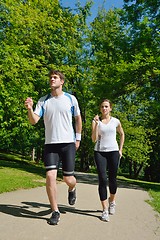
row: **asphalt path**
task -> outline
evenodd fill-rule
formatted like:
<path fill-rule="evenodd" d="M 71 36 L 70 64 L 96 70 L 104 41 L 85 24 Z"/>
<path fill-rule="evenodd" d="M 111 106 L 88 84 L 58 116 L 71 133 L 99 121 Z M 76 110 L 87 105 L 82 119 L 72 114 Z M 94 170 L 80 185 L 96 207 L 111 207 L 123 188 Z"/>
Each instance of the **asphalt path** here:
<path fill-rule="evenodd" d="M 27 190 L 20 190 L 12 192 L 0 194 L 0 240 L 83 240 L 101 240 L 105 239 L 118 240 L 160 240 L 160 217 L 146 201 L 150 199 L 147 192 L 133 185 L 124 185 L 120 183 L 117 191 L 116 210 L 116 214 L 110 217 L 110 222 L 103 222 L 100 220 L 101 212 L 101 206 L 98 195 L 97 176 L 91 174 L 77 173 L 77 200 L 75 206 L 69 206 L 67 199 L 67 188 L 66 184 L 62 182 L 58 183 L 58 199 L 61 216 L 59 224 L 55 226 L 48 225 L 46 221 L 50 218 L 51 212 L 46 193 L 45 187 L 41 187 Z"/>

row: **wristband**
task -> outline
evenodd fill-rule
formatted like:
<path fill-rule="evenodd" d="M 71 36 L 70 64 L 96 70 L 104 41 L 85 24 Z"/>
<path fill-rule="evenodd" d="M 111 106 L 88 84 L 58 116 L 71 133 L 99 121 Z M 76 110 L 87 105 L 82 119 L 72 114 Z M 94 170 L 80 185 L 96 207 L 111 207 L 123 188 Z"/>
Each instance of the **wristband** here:
<path fill-rule="evenodd" d="M 80 133 L 76 133 L 76 139 L 77 141 L 81 141 L 81 134 Z"/>

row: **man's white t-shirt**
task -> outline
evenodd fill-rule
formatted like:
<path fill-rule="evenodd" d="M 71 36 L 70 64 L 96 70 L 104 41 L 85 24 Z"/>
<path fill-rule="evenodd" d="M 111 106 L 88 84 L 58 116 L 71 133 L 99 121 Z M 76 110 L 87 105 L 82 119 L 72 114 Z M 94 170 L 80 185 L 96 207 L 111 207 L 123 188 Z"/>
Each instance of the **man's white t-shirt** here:
<path fill-rule="evenodd" d="M 116 128 L 119 126 L 120 122 L 117 118 L 111 117 L 110 121 L 106 124 L 100 121 L 98 123 L 98 137 L 99 135 L 97 142 L 96 142 L 94 150 L 96 151 L 107 152 L 114 151 L 118 151 L 119 149 L 118 144 L 116 138 Z"/>
<path fill-rule="evenodd" d="M 41 117 L 43 116 L 44 120 L 45 130 L 45 144 L 58 143 L 66 143 L 75 142 L 75 133 L 73 128 L 72 119 L 72 110 L 74 107 L 74 116 L 76 116 L 80 115 L 80 111 L 79 107 L 78 102 L 74 95 L 73 95 L 63 92 L 63 94 L 59 96 L 53 96 L 50 94 L 49 96 L 47 95 L 40 98 L 38 102 L 34 111 L 34 113 Z"/>

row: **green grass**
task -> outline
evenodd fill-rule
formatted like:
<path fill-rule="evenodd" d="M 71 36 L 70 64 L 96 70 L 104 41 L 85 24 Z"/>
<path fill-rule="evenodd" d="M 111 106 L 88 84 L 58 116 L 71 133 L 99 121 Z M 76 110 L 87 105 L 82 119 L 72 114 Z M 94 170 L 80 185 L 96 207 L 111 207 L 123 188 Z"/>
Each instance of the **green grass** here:
<path fill-rule="evenodd" d="M 32 162 L 33 161 L 28 161 L 23 159 L 19 156 L 8 154 L 4 154 L 0 153 L 0 193 L 13 191 L 19 189 L 25 189 L 32 188 L 45 185 L 45 169 L 44 169 L 42 164 L 38 165 Z"/>

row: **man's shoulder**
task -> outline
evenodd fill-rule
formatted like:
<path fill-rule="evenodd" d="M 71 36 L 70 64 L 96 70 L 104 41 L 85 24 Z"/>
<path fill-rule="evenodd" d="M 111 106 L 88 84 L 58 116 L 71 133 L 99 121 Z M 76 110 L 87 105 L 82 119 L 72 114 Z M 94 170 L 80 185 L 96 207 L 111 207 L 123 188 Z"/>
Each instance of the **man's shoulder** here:
<path fill-rule="evenodd" d="M 65 97 L 66 96 L 70 96 L 70 97 L 74 96 L 72 93 L 64 92 L 63 91 Z"/>
<path fill-rule="evenodd" d="M 76 98 L 73 94 L 66 92 L 64 92 L 64 96 L 68 97 L 71 101 L 77 100 L 76 99 Z"/>
<path fill-rule="evenodd" d="M 39 101 L 42 102 L 43 102 L 50 98 L 51 94 L 50 93 L 45 95 L 41 97 L 40 97 Z"/>

